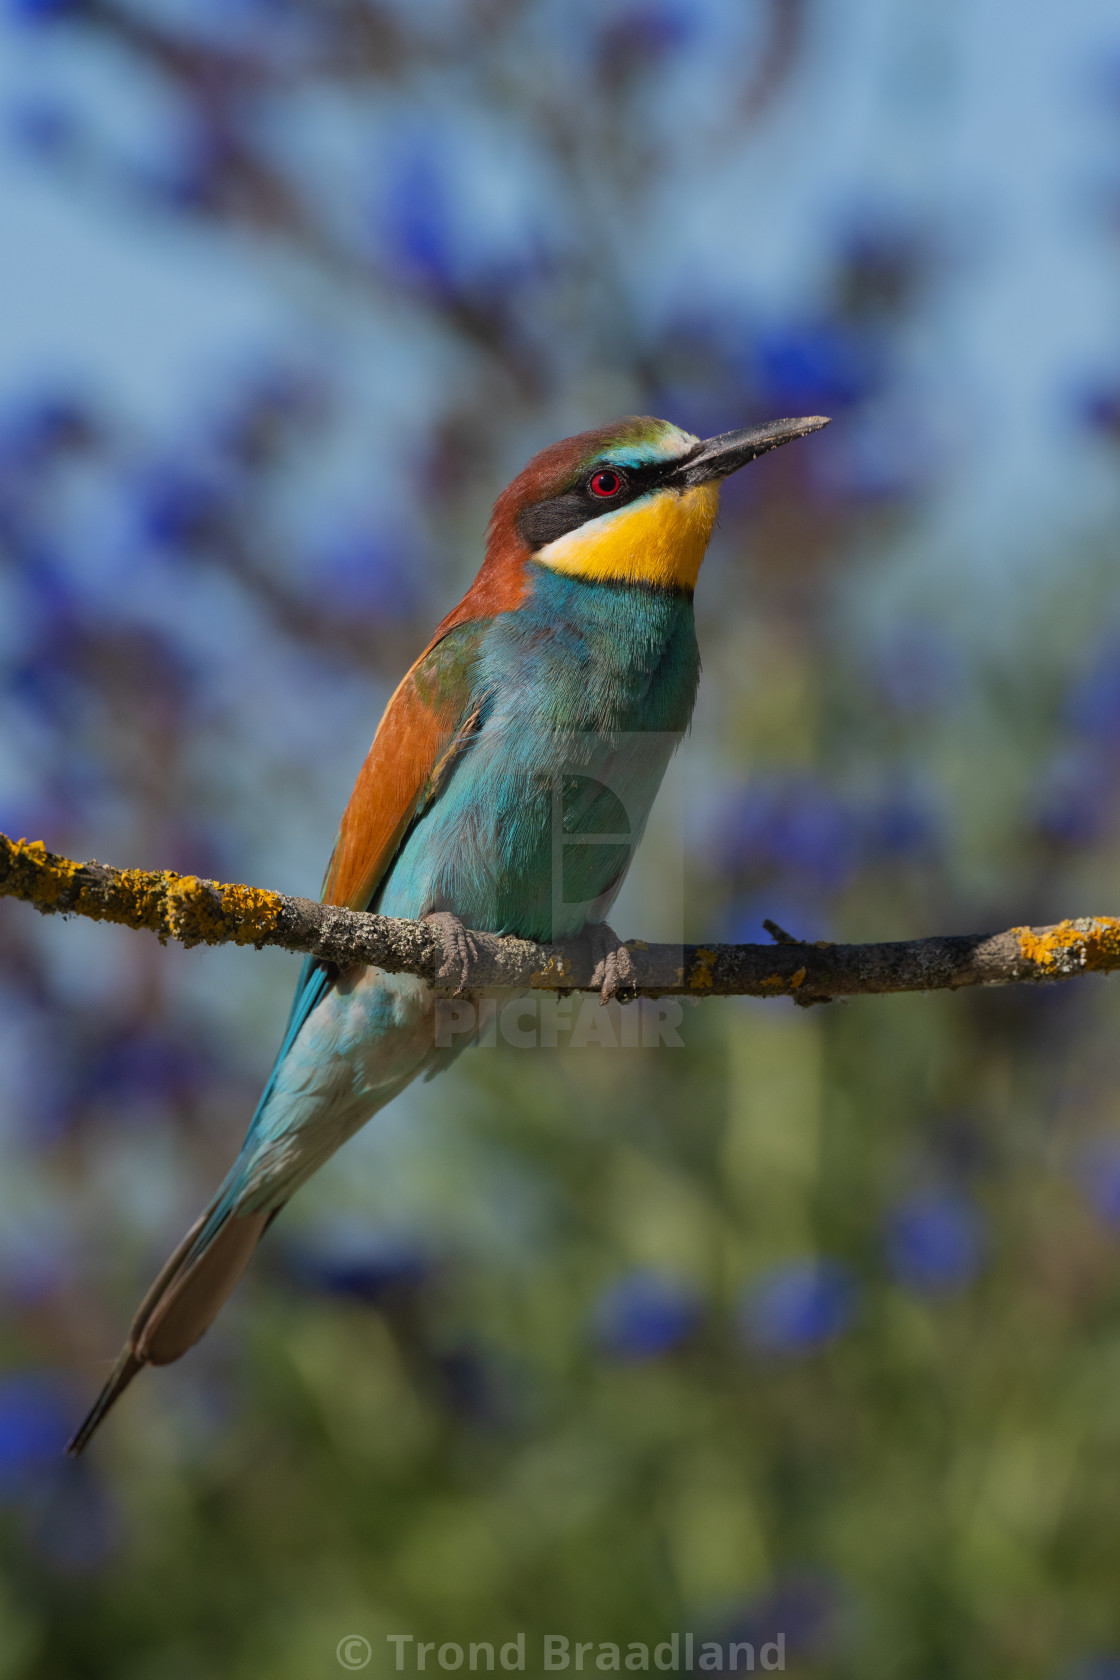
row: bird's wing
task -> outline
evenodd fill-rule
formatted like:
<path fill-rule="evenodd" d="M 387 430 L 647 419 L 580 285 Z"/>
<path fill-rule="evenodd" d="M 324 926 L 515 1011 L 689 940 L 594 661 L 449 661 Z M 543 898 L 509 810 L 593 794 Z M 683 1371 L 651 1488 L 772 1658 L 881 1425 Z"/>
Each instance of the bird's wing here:
<path fill-rule="evenodd" d="M 412 666 L 390 699 L 343 816 L 323 887 L 322 901 L 363 911 L 374 898 L 408 830 L 432 798 L 481 719 L 475 672 L 484 624 L 476 621 L 455 625 L 436 639 Z"/>

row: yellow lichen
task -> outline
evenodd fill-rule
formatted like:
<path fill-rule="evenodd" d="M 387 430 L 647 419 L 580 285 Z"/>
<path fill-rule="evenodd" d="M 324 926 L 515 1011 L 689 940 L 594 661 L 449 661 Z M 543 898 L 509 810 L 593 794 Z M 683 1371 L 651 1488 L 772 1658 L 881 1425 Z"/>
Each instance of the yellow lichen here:
<path fill-rule="evenodd" d="M 791 990 L 795 990 L 801 986 L 806 976 L 807 971 L 805 967 L 801 967 L 790 977 L 789 986 Z"/>
<path fill-rule="evenodd" d="M 86 865 L 49 852 L 42 841 L 14 841 L 0 835 L 0 874 L 3 890 L 47 910 L 58 908 L 96 919 L 154 931 L 162 940 L 171 935 L 189 945 L 204 942 L 258 943 L 274 931 L 279 922 L 283 901 L 278 894 L 238 884 L 224 885 L 172 872 L 109 869 L 81 878 Z"/>
<path fill-rule="evenodd" d="M 1074 966 L 1087 970 L 1107 971 L 1120 966 L 1120 919 L 1112 917 L 1098 917 L 1084 920 L 1080 926 L 1067 918 L 1052 928 L 1036 931 L 1029 927 L 1017 927 L 1011 930 L 1016 935 L 1022 957 L 1049 972 Z"/>
<path fill-rule="evenodd" d="M 555 985 L 558 980 L 569 978 L 568 972 L 563 955 L 559 953 L 550 953 L 546 963 L 530 977 L 530 987 L 549 989 Z"/>
<path fill-rule="evenodd" d="M 242 925 L 237 937 L 237 943 L 256 942 L 274 930 L 278 923 L 282 908 L 282 897 L 275 892 L 238 884 L 226 884 L 221 887 L 222 908 L 228 913 L 236 913 L 241 919 Z"/>
<path fill-rule="evenodd" d="M 775 989 L 781 989 L 784 985 L 783 977 L 778 973 L 774 973 L 763 978 L 760 983 L 763 987 Z"/>
<path fill-rule="evenodd" d="M 164 919 L 169 933 L 186 943 L 219 942 L 230 939 L 240 945 L 260 942 L 276 927 L 283 904 L 278 894 L 238 884 L 220 884 L 193 876 L 180 876 L 169 873 L 161 877 Z"/>
<path fill-rule="evenodd" d="M 688 983 L 691 988 L 696 990 L 709 989 L 713 986 L 712 972 L 718 955 L 714 950 L 701 947 L 695 952 L 695 964 L 690 973 Z"/>
<path fill-rule="evenodd" d="M 18 895 L 25 896 L 44 906 L 56 905 L 63 895 L 63 891 L 80 866 L 68 859 L 55 857 L 48 852 L 43 842 L 22 839 L 14 843 L 5 837 L 5 846 L 8 856 L 8 874 L 24 880 L 25 890 Z"/>

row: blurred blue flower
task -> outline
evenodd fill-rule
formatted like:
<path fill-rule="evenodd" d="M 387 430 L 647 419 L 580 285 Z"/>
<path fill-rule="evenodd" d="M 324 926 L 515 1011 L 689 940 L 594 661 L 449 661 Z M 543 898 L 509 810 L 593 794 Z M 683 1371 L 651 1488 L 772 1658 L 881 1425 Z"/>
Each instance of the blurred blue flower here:
<path fill-rule="evenodd" d="M 8 0 L 8 12 L 16 22 L 35 25 L 59 21 L 78 15 L 88 7 L 89 0 Z"/>
<path fill-rule="evenodd" d="M 710 931 L 709 937 L 733 943 L 772 943 L 772 936 L 763 924 L 769 919 L 799 940 L 812 940 L 829 937 L 831 927 L 826 910 L 819 901 L 797 891 L 794 883 L 784 882 L 778 890 L 769 888 L 734 899 L 726 905 Z"/>
<path fill-rule="evenodd" d="M 31 643 L 25 655 L 11 667 L 4 685 L 9 694 L 49 723 L 62 724 L 80 712 L 87 698 L 80 674 L 81 637 L 68 631 L 63 624 Z M 81 781 L 84 774 L 95 775 L 95 767 L 75 768 L 75 784 Z"/>
<path fill-rule="evenodd" d="M 63 554 L 37 531 L 25 527 L 17 532 L 5 530 L 19 583 L 27 605 L 32 611 L 38 635 L 75 636 L 79 633 L 82 609 L 80 597 Z"/>
<path fill-rule="evenodd" d="M 414 616 L 422 598 L 424 577 L 429 572 L 416 540 L 404 531 L 376 530 L 371 527 L 347 532 L 326 546 L 308 566 L 309 580 L 317 605 L 336 611 L 339 617 L 349 620 L 362 616 L 389 622 L 403 622 Z"/>
<path fill-rule="evenodd" d="M 147 152 L 133 171 L 134 186 L 140 196 L 172 212 L 206 216 L 220 214 L 230 203 L 236 190 L 237 156 L 232 136 L 217 124 L 207 119 L 207 106 L 202 104 L 192 108 L 191 118 L 156 157 Z M 240 209 L 247 211 L 247 192 L 241 191 Z"/>
<path fill-rule="evenodd" d="M 102 429 L 99 419 L 85 401 L 71 392 L 49 390 L 27 397 L 0 416 L 0 469 L 15 468 L 22 477 L 53 465 L 61 458 L 87 449 L 99 440 Z"/>
<path fill-rule="evenodd" d="M 849 882 L 858 865 L 860 829 L 856 816 L 843 801 L 806 776 L 776 776 L 751 783 L 731 807 L 721 814 L 717 851 L 722 868 L 732 876 L 784 873 L 797 882 L 800 891 L 834 892 Z"/>
<path fill-rule="evenodd" d="M 898 630 L 887 644 L 878 650 L 873 662 L 873 677 L 877 691 L 892 709 L 906 716 L 923 716 L 937 710 L 949 697 L 959 678 L 959 662 L 946 638 L 922 626 L 911 625 Z"/>
<path fill-rule="evenodd" d="M 972 1280 L 980 1269 L 984 1248 L 984 1227 L 980 1212 L 966 1196 L 951 1188 L 928 1188 L 899 1201 L 888 1213 L 885 1228 L 885 1245 L 889 1266 L 898 1281 L 917 1292 L 936 1294 L 959 1289 Z"/>
<path fill-rule="evenodd" d="M 754 379 L 761 405 L 778 414 L 818 413 L 833 414 L 867 399 L 881 381 L 882 350 L 878 340 L 867 332 L 839 322 L 823 321 L 772 328 L 759 334 L 753 347 Z"/>
<path fill-rule="evenodd" d="M 1061 752 L 1042 772 L 1033 801 L 1033 822 L 1040 835 L 1056 843 L 1069 846 L 1087 845 L 1100 838 L 1107 828 L 1115 805 L 1114 777 L 1090 748 Z"/>
<path fill-rule="evenodd" d="M 1098 1653 L 1077 1659 L 1072 1666 L 1063 1671 L 1062 1680 L 1120 1680 L 1120 1654 Z"/>
<path fill-rule="evenodd" d="M 670 1351 L 686 1339 L 700 1318 L 701 1304 L 696 1289 L 681 1277 L 652 1269 L 642 1269 L 631 1272 L 608 1287 L 599 1298 L 593 1310 L 593 1323 L 596 1342 L 604 1351 L 621 1359 L 635 1361 L 654 1358 Z"/>
<path fill-rule="evenodd" d="M 46 1218 L 41 1215 L 19 1227 L 6 1229 L 0 1239 L 0 1291 L 7 1302 L 18 1311 L 35 1311 L 71 1285 L 77 1269 L 77 1246 L 63 1216 L 55 1212 Z M 36 1092 L 31 1099 L 38 1098 L 40 1108 L 48 1107 L 52 1094 Z M 52 1128 L 56 1136 L 60 1128 L 56 1123 Z"/>
<path fill-rule="evenodd" d="M 616 78 L 624 73 L 631 74 L 638 68 L 649 68 L 677 52 L 694 38 L 701 26 L 701 19 L 696 9 L 668 3 L 649 3 L 629 6 L 606 22 L 598 39 L 600 67 L 609 78 Z"/>
<path fill-rule="evenodd" d="M 19 1493 L 42 1467 L 55 1464 L 63 1450 L 76 1422 L 73 1400 L 68 1385 L 55 1373 L 43 1371 L 20 1371 L 0 1374 L 0 1497 Z"/>
<path fill-rule="evenodd" d="M 941 836 L 941 826 L 936 812 L 929 801 L 912 789 L 901 787 L 878 803 L 872 805 L 863 821 L 863 849 L 868 857 L 889 860 L 929 860 L 938 853 Z"/>
<path fill-rule="evenodd" d="M 787 1656 L 813 1657 L 822 1655 L 834 1637 L 843 1602 L 839 1583 L 819 1571 L 797 1570 L 780 1576 L 763 1592 L 741 1607 L 718 1619 L 703 1636 L 724 1644 L 747 1641 L 754 1647 L 757 1665 L 763 1646 L 784 1634 Z"/>
<path fill-rule="evenodd" d="M 915 287 L 928 272 L 936 252 L 927 229 L 893 215 L 864 211 L 841 234 L 837 250 L 837 269 L 835 285 L 837 304 L 847 318 L 895 315 L 913 294 Z"/>
<path fill-rule="evenodd" d="M 1073 684 L 1067 703 L 1067 717 L 1073 729 L 1086 740 L 1100 747 L 1115 749 L 1120 745 L 1120 639 L 1109 638 L 1099 649 L 1086 670 L 1081 673 Z"/>
<path fill-rule="evenodd" d="M 740 1328 L 748 1345 L 763 1353 L 799 1355 L 809 1353 L 837 1338 L 850 1325 L 857 1303 L 855 1282 L 848 1268 L 836 1261 L 806 1258 L 776 1266 L 751 1281 L 744 1290 L 740 1310 Z"/>
<path fill-rule="evenodd" d="M 40 97 L 18 101 L 5 114 L 5 125 L 14 143 L 24 152 L 42 159 L 56 159 L 71 150 L 81 131 L 73 110 L 60 100 Z"/>
<path fill-rule="evenodd" d="M 453 217 L 453 201 L 445 165 L 426 144 L 415 143 L 401 147 L 392 170 L 382 218 L 382 239 L 391 264 L 411 280 L 439 295 L 454 293 L 462 278 Z"/>
<path fill-rule="evenodd" d="M 24 1503 L 23 1529 L 31 1550 L 56 1574 L 68 1577 L 90 1575 L 110 1561 L 121 1545 L 125 1533 L 121 1512 L 107 1485 L 88 1460 L 59 1460 L 57 1446 L 54 1461 L 38 1479 Z"/>
<path fill-rule="evenodd" d="M 940 455 L 937 446 L 918 416 L 904 409 L 901 401 L 878 400 L 850 418 L 842 429 L 833 429 L 822 437 L 820 447 L 810 459 L 812 487 L 832 497 L 865 505 L 901 503 L 928 489 Z"/>
<path fill-rule="evenodd" d="M 1120 388 L 1111 386 L 1095 388 L 1085 392 L 1077 405 L 1081 419 L 1088 429 L 1100 432 L 1115 441 L 1120 438 Z"/>
<path fill-rule="evenodd" d="M 515 1426 L 523 1415 L 522 1395 L 511 1371 L 499 1360 L 475 1347 L 461 1346 L 435 1356 L 435 1361 L 443 1391 L 443 1397 L 450 1410 L 469 1423 L 484 1429 L 499 1431 Z"/>
<path fill-rule="evenodd" d="M 201 465 L 193 467 L 168 464 L 151 467 L 133 486 L 138 522 L 142 534 L 153 543 L 172 550 L 191 551 L 210 545 L 228 531 L 235 509 L 235 488 L 228 478 L 214 469 Z"/>
<path fill-rule="evenodd" d="M 78 1089 L 83 1097 L 126 1113 L 131 1108 L 155 1102 L 185 1105 L 196 1099 L 205 1087 L 212 1060 L 193 1035 L 185 1038 L 155 1023 L 129 1028 L 117 1034 L 102 1034 L 77 1078 Z"/>
<path fill-rule="evenodd" d="M 354 1299 L 379 1307 L 390 1306 L 408 1299 L 433 1278 L 436 1260 L 427 1246 L 406 1235 L 381 1233 L 345 1224 L 314 1240 L 292 1241 L 283 1252 L 287 1269 L 306 1287 L 325 1294 Z"/>
<path fill-rule="evenodd" d="M 1116 1231 L 1120 1231 L 1120 1137 L 1106 1137 L 1095 1140 L 1083 1150 L 1077 1164 L 1077 1174 L 1087 1201 L 1101 1220 Z"/>
<path fill-rule="evenodd" d="M 233 462 L 240 471 L 259 471 L 273 463 L 281 447 L 294 435 L 315 426 L 321 427 L 329 412 L 330 392 L 328 380 L 314 368 L 279 362 L 257 368 L 223 406 L 211 433 L 218 456 Z"/>

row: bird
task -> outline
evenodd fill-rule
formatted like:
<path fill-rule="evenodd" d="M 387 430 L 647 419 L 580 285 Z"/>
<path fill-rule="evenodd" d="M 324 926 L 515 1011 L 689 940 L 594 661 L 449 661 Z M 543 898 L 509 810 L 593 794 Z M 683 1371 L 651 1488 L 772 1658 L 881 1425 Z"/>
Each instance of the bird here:
<path fill-rule="evenodd" d="M 700 672 L 692 596 L 717 515 L 722 481 L 758 456 L 828 425 L 826 416 L 785 419 L 701 439 L 666 420 L 635 415 L 551 444 L 534 456 L 493 504 L 481 569 L 463 598 L 443 620 L 388 702 L 340 823 L 321 893 L 324 903 L 434 923 L 444 948 L 440 981 L 461 989 L 471 969 L 475 932 L 585 941 L 602 999 L 625 993 L 633 962 L 607 920 L 676 742 L 690 724 Z M 418 1076 L 439 1073 L 461 1049 L 437 1041 L 434 989 L 417 976 L 362 966 L 345 972 L 310 957 L 302 965 L 281 1046 L 237 1158 L 213 1198 L 162 1268 L 135 1314 L 123 1352 L 67 1450 L 79 1455 L 138 1371 L 178 1360 L 208 1329 L 243 1273 L 262 1235 L 298 1188 L 353 1134 Z M 557 864 L 557 823 L 562 834 L 607 834 L 623 843 L 561 845 Z"/>

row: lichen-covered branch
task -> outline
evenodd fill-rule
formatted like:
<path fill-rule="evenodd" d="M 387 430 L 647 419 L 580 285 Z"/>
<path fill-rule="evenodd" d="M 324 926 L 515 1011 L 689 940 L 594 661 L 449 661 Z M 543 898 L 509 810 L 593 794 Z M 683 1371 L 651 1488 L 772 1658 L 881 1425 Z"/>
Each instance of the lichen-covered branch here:
<path fill-rule="evenodd" d="M 1039 928 L 1020 927 L 996 934 L 959 935 L 868 945 L 801 943 L 782 934 L 775 945 L 655 945 L 631 941 L 638 995 L 791 997 L 804 1005 L 842 996 L 1059 980 L 1120 967 L 1120 918 L 1095 916 Z M 42 842 L 13 841 L 0 834 L 0 895 L 20 898 L 45 913 L 75 914 L 156 933 L 186 945 L 229 943 L 273 946 L 318 957 L 343 969 L 369 963 L 391 972 L 409 972 L 435 983 L 444 959 L 443 939 L 435 926 L 336 908 L 258 888 L 163 872 L 118 869 L 95 862 L 79 863 L 47 851 Z M 590 957 L 577 945 L 542 945 L 516 938 L 476 934 L 479 957 L 469 976 L 470 990 L 493 987 L 592 990 Z"/>

